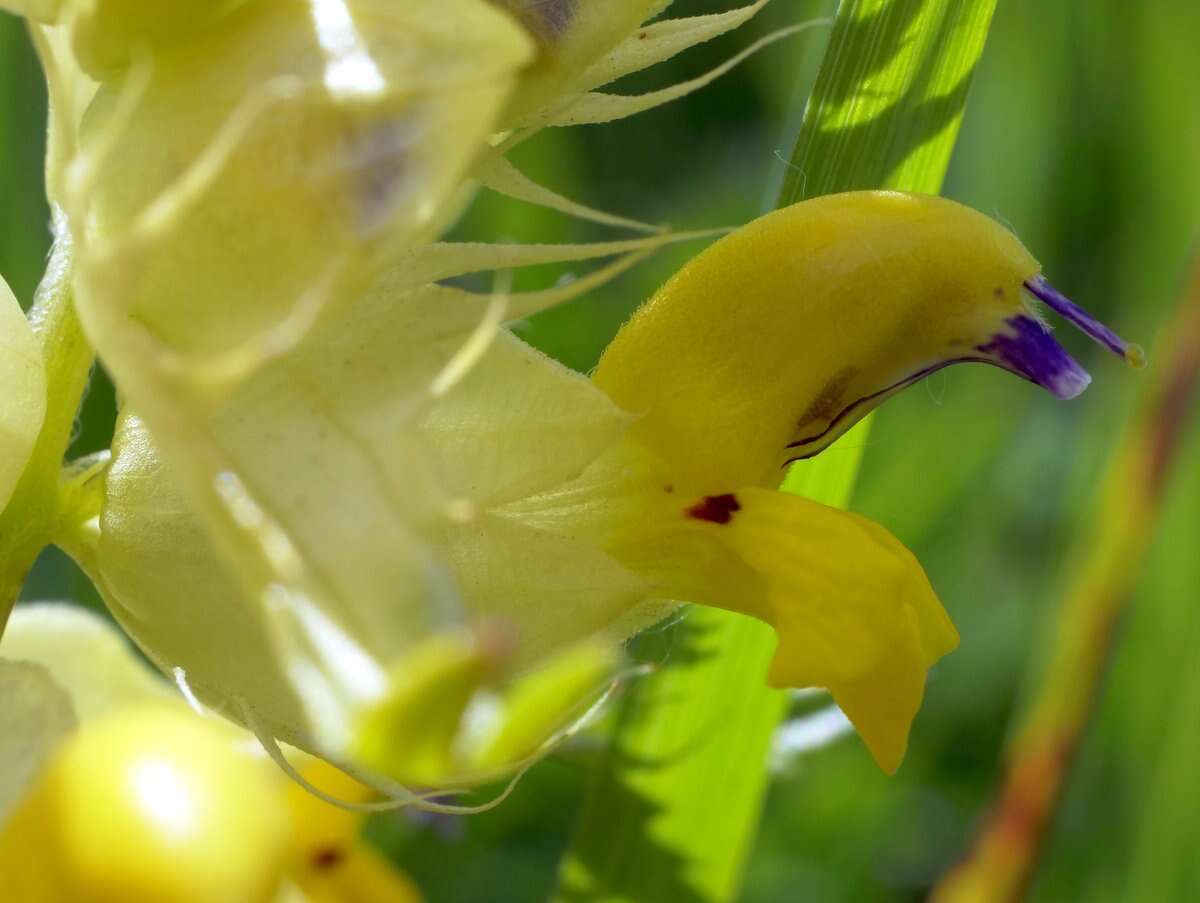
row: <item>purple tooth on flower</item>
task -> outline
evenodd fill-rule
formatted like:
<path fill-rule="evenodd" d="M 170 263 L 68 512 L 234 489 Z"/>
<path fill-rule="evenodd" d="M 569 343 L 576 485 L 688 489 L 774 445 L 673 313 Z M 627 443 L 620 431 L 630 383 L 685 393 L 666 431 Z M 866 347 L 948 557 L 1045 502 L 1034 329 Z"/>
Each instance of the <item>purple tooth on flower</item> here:
<path fill-rule="evenodd" d="M 1091 377 L 1052 336 L 1049 327 L 1032 314 L 1019 314 L 1004 321 L 1010 331 L 998 333 L 976 349 L 998 365 L 1043 387 L 1060 399 L 1071 399 L 1082 393 L 1091 382 Z M 1144 365 L 1144 353 L 1140 346 L 1126 342 L 1112 331 L 1055 289 L 1041 275 L 1025 280 L 1024 286 L 1033 295 L 1096 341 L 1135 367 Z"/>
<path fill-rule="evenodd" d="M 1091 382 L 1091 377 L 1052 336 L 1048 327 L 1030 315 L 1023 314 L 1004 320 L 1012 332 L 995 334 L 988 343 L 977 346 L 977 350 L 1002 367 L 1043 387 L 1060 399 L 1071 399 L 1082 393 Z"/>
<path fill-rule="evenodd" d="M 1044 277 L 1038 275 L 1025 281 L 1024 285 L 1028 291 L 1065 319 L 1070 322 L 1098 343 L 1104 346 L 1133 366 L 1139 368 L 1145 365 L 1145 354 L 1140 345 L 1127 343 L 1106 326 L 1100 322 L 1049 284 Z"/>

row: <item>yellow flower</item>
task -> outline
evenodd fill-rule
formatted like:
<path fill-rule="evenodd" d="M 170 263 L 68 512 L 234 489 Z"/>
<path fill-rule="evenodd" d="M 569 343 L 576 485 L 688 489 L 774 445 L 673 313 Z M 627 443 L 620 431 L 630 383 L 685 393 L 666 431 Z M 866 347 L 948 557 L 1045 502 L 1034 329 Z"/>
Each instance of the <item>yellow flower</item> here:
<path fill-rule="evenodd" d="M 26 903 L 189 903 L 251 903 L 289 900 L 316 903 L 417 903 L 419 896 L 407 881 L 357 838 L 359 817 L 330 807 L 289 783 L 256 747 L 253 737 L 221 720 L 198 716 L 149 672 L 104 621 L 79 609 L 54 604 L 18 607 L 0 650 L 0 682 L 6 705 L 5 735 L 0 742 L 0 864 L 7 894 Z M 348 798 L 363 790 L 345 778 L 314 777 Z"/>
<path fill-rule="evenodd" d="M 605 353 L 591 381 L 628 417 L 621 433 L 574 477 L 540 490 L 497 494 L 485 481 L 513 458 L 551 474 L 562 444 L 585 435 L 577 424 L 564 425 L 561 437 L 508 435 L 512 448 L 480 442 L 438 448 L 478 512 L 467 524 L 443 527 L 444 555 L 466 601 L 482 614 L 519 627 L 519 660 L 530 661 L 599 630 L 619 639 L 664 617 L 680 602 L 697 602 L 742 612 L 772 624 L 780 639 L 769 677 L 776 686 L 829 687 L 883 768 L 897 768 L 923 692 L 926 669 L 957 644 L 957 635 L 915 558 L 887 530 L 860 517 L 775 491 L 789 462 L 818 453 L 883 400 L 944 365 L 965 361 L 991 362 L 1068 399 L 1084 389 L 1089 378 L 1053 339 L 1035 308 L 1037 296 L 1113 350 L 1137 363 L 1141 350 L 1125 344 L 1047 286 L 1037 263 L 1007 230 L 973 211 L 938 198 L 883 192 L 862 192 L 819 198 L 764 217 L 715 244 L 682 269 L 627 323 Z M 497 419 L 506 342 L 501 340 L 431 418 L 475 427 Z M 576 381 L 562 380 L 558 409 L 580 415 L 595 396 Z"/>
<path fill-rule="evenodd" d="M 312 455 L 318 432 L 333 437 L 316 465 L 337 459 L 346 426 L 378 448 L 380 473 L 401 486 L 440 491 L 444 503 L 413 522 L 439 583 L 384 609 L 320 609 L 304 598 L 247 599 L 224 573 L 136 420 L 122 420 L 96 549 L 101 583 L 117 615 L 165 667 L 182 667 L 198 694 L 245 704 L 262 730 L 395 779 L 425 785 L 470 780 L 518 765 L 585 703 L 607 665 L 594 640 L 619 641 L 687 600 L 737 610 L 772 623 L 781 641 L 769 678 L 778 685 L 830 687 L 885 769 L 898 765 L 930 665 L 956 644 L 956 635 L 918 563 L 883 527 L 772 489 L 788 461 L 816 453 L 882 400 L 940 366 L 963 360 L 995 363 L 1068 398 L 1086 385 L 1086 376 L 1050 337 L 1033 308 L 1031 292 L 1048 293 L 1037 263 L 1005 229 L 973 211 L 937 198 L 867 191 L 806 202 L 757 221 L 719 242 L 683 269 L 621 331 L 589 382 L 501 332 L 464 376 L 412 420 L 389 419 L 403 388 L 437 376 L 462 340 L 423 345 L 424 364 L 390 354 L 392 335 L 419 335 L 450 297 L 435 289 L 397 304 L 370 297 L 347 319 L 316 335 L 311 356 L 256 377 L 220 441 L 243 455 L 240 475 L 260 488 L 256 498 L 312 510 L 292 523 L 313 530 L 312 558 L 347 587 L 340 600 L 370 598 L 351 589 L 382 578 L 404 588 L 391 546 L 370 541 L 391 500 L 368 477 L 318 470 L 304 457 L 281 466 L 261 435 L 304 435 L 277 448 Z M 507 718 L 526 739 L 499 755 L 489 738 Z M 533 686 L 558 691 L 516 716 L 505 705 Z M 371 568 L 347 570 L 338 563 L 370 555 Z M 389 462 L 402 441 L 421 453 Z M 415 642 L 386 633 L 403 620 Z M 494 627 L 446 633 L 456 622 Z M 413 458 L 429 468 L 414 481 Z M 169 596 L 173 607 L 147 604 Z"/>
<path fill-rule="evenodd" d="M 125 396 L 108 470 L 56 538 L 87 569 L 115 616 L 158 667 L 271 745 L 278 738 L 343 766 L 372 785 L 409 799 L 396 782 L 425 786 L 474 783 L 519 770 L 568 734 L 611 679 L 617 643 L 687 601 L 730 608 L 772 623 L 781 641 L 769 678 L 780 685 L 829 687 L 885 769 L 897 767 L 929 668 L 957 639 L 917 561 L 879 525 L 774 491 L 787 462 L 819 452 L 873 406 L 932 370 L 961 359 L 996 363 L 1068 397 L 1087 380 L 1032 314 L 1031 291 L 1123 353 L 1125 346 L 1042 283 L 1035 260 L 1000 226 L 951 202 L 900 194 L 856 193 L 800 204 L 739 229 L 684 268 L 622 331 L 590 380 L 551 361 L 501 328 L 505 320 L 561 302 L 678 235 L 564 247 L 434 243 L 475 183 L 602 222 L 646 227 L 579 206 L 528 181 L 504 161 L 503 152 L 541 127 L 616 119 L 680 96 L 725 70 L 638 98 L 593 89 L 742 23 L 763 6 L 638 27 L 662 2 L 627 0 L 599 6 L 526 0 L 268 0 L 188 7 L 176 20 L 137 0 L 17 4 L 52 25 L 36 29 L 55 111 L 47 178 L 58 206 L 58 256 L 75 261 L 70 285 L 86 333 Z M 619 254 L 626 257 L 569 287 L 522 295 L 478 296 L 440 283 L 467 272 Z"/>
<path fill-rule="evenodd" d="M 886 771 L 898 767 L 923 691 L 926 669 L 957 645 L 957 635 L 912 553 L 876 523 L 774 490 L 790 462 L 817 454 L 888 397 L 946 365 L 974 361 L 998 365 L 1067 399 L 1084 390 L 1090 378 L 1051 337 L 1034 305 L 1039 297 L 1116 353 L 1138 364 L 1141 355 L 1057 293 L 1039 276 L 1040 266 L 1011 233 L 978 213 L 943 199 L 890 192 L 858 192 L 816 199 L 767 215 L 713 245 L 681 270 L 627 323 L 606 351 L 592 381 L 623 409 L 637 416 L 620 445 L 572 483 L 505 509 L 508 515 L 544 529 L 597 536 L 612 555 L 646 580 L 652 598 L 698 602 L 739 611 L 772 624 L 780 640 L 768 677 L 776 687 L 827 687 Z M 643 624 L 663 615 L 661 607 L 650 605 Z"/>

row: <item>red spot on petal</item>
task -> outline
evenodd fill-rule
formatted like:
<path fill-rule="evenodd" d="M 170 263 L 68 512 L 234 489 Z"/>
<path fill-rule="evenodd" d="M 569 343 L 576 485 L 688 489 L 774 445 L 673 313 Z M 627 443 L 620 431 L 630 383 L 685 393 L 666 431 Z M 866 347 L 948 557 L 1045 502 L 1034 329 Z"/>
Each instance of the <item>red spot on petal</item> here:
<path fill-rule="evenodd" d="M 714 496 L 707 496 L 698 503 L 685 511 L 689 517 L 722 525 L 730 522 L 734 514 L 742 507 L 734 494 L 723 494 Z"/>

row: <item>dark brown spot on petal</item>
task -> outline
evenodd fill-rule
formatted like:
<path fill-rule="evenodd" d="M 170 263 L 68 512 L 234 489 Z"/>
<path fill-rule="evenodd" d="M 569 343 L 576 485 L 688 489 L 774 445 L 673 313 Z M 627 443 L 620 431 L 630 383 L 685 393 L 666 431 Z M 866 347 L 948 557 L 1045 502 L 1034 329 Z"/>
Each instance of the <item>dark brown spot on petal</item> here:
<path fill-rule="evenodd" d="M 685 511 L 688 517 L 723 525 L 729 523 L 736 512 L 742 507 L 734 494 L 723 494 L 714 496 L 707 496 L 695 505 Z"/>
<path fill-rule="evenodd" d="M 334 846 L 324 846 L 316 849 L 311 853 L 310 860 L 314 868 L 319 871 L 325 871 L 337 867 L 344 859 L 345 853 L 341 848 Z"/>
<path fill-rule="evenodd" d="M 993 291 L 994 297 L 998 299 L 1004 299 L 1006 293 L 1003 286 L 997 286 Z"/>

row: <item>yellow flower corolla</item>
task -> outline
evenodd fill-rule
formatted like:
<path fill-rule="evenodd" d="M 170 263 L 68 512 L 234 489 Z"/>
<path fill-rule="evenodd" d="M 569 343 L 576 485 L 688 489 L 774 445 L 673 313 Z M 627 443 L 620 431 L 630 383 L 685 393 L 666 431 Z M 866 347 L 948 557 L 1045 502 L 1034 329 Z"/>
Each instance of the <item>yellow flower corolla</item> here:
<path fill-rule="evenodd" d="M 944 363 L 980 355 L 974 350 L 1025 310 L 1023 283 L 1040 267 L 1009 232 L 971 210 L 937 198 L 865 192 L 818 199 L 766 216 L 716 244 L 682 270 L 626 325 L 602 358 L 593 381 L 625 409 L 640 414 L 625 441 L 644 472 L 645 513 L 609 540 L 616 556 L 655 576 L 656 594 L 737 609 L 773 624 L 780 638 L 769 676 L 775 686 L 827 686 L 885 769 L 894 770 L 903 755 L 909 726 L 921 700 L 926 669 L 958 643 L 956 634 L 916 560 L 882 528 L 856 516 L 773 491 L 789 461 L 820 450 L 887 396 Z M 700 587 L 694 575 L 706 566 L 719 573 Z M 681 562 L 672 534 L 686 535 L 687 555 Z"/>
<path fill-rule="evenodd" d="M 45 411 L 46 399 L 45 378 L 41 350 L 26 318 L 6 282 L 0 277 L 0 383 L 4 388 L 5 402 L 0 407 L 0 513 L 4 510 L 19 480 L 35 444 Z"/>
<path fill-rule="evenodd" d="M 147 0 L 79 0 L 73 3 L 60 0 L 34 0 L 24 3 L 19 0 L 12 0 L 1 5 L 27 16 L 34 21 L 49 25 L 63 23 L 69 31 L 73 53 L 84 70 L 97 79 L 117 73 L 130 65 L 136 55 L 149 53 L 182 40 L 197 31 L 211 25 L 245 0 L 179 0 L 169 5 Z"/>
<path fill-rule="evenodd" d="M 287 900 L 332 903 L 414 903 L 420 898 L 410 884 L 356 838 L 360 817 L 331 807 L 287 781 L 256 747 L 253 737 L 219 719 L 199 717 L 138 662 L 111 628 L 94 615 L 65 606 L 37 605 L 17 608 L 0 650 L 0 685 L 5 691 L 7 712 L 0 800 L 0 863 L 8 896 L 29 903 L 262 903 Z M 362 796 L 363 787 L 311 765 L 305 770 L 313 779 L 347 797 Z"/>
<path fill-rule="evenodd" d="M 1089 378 L 1052 338 L 1034 307 L 1038 297 L 1120 355 L 1136 362 L 1140 354 L 1048 287 L 1036 261 L 1008 230 L 968 208 L 939 198 L 891 192 L 857 192 L 810 200 L 764 217 L 719 241 L 684 267 L 626 324 L 603 355 L 592 381 L 623 409 L 637 416 L 618 449 L 550 497 L 522 502 L 520 514 L 552 530 L 589 531 L 617 559 L 648 580 L 652 597 L 700 602 L 746 613 L 772 624 L 780 640 L 768 677 L 777 686 L 828 687 L 884 769 L 897 768 L 923 692 L 926 669 L 958 643 L 956 633 L 915 558 L 883 528 L 863 518 L 773 490 L 789 462 L 818 453 L 883 400 L 939 368 L 966 360 L 994 364 L 1041 385 L 1060 397 L 1074 397 Z"/>
<path fill-rule="evenodd" d="M 816 452 L 887 396 L 941 366 L 964 359 L 996 363 L 1068 397 L 1086 378 L 1035 317 L 1030 291 L 1044 291 L 1036 261 L 999 225 L 951 201 L 896 193 L 863 192 L 806 202 L 757 221 L 725 238 L 684 268 L 624 326 L 589 382 L 501 332 L 463 377 L 415 414 L 402 389 L 438 378 L 478 316 L 467 299 L 441 290 L 368 297 L 346 318 L 317 333 L 310 353 L 263 369 L 215 424 L 258 503 L 289 514 L 294 536 L 313 530 L 304 553 L 341 586 L 340 610 L 295 597 L 248 598 L 205 541 L 202 522 L 180 496 L 140 423 L 126 416 L 117 435 L 97 550 L 98 581 L 117 615 L 163 668 L 180 667 L 200 697 L 250 711 L 260 730 L 393 779 L 424 785 L 470 780 L 518 766 L 594 694 L 606 662 L 590 652 L 570 693 L 560 689 L 582 641 L 618 641 L 688 601 L 734 609 L 772 623 L 781 639 L 769 679 L 780 686 L 828 686 L 885 768 L 896 768 L 923 691 L 926 669 L 956 643 L 956 635 L 917 562 L 882 526 L 773 490 L 789 460 Z M 391 543 L 373 540 L 394 501 L 358 470 L 310 470 L 375 447 L 379 475 L 443 498 L 406 522 L 440 580 L 380 611 L 353 604 L 376 593 L 372 579 L 405 586 Z M 507 705 L 511 728 L 526 739 L 490 756 L 474 727 L 480 710 L 502 725 Z M 429 335 L 418 358 L 392 355 L 393 335 Z M 552 704 L 514 706 L 530 686 L 559 687 Z M 311 456 L 279 468 L 275 449 L 304 449 Z M 456 623 L 495 625 L 464 633 L 447 632 Z M 454 299 L 461 322 L 437 306 Z M 340 566 L 375 555 L 369 569 Z M 453 606 L 438 622 L 436 605 Z"/>
<path fill-rule="evenodd" d="M 543 126 L 609 121 L 681 96 L 728 68 L 647 96 L 629 97 L 592 90 L 747 21 L 765 1 L 717 15 L 636 26 L 665 4 L 649 0 L 586 4 L 516 0 L 266 0 L 188 7 L 178 20 L 135 1 L 21 5 L 49 24 L 34 30 L 48 75 L 54 112 L 48 173 L 62 257 L 74 259 L 71 284 L 82 325 L 125 398 L 103 489 L 59 535 L 148 658 L 207 704 L 257 732 L 327 758 L 383 792 L 413 801 L 402 786 L 465 786 L 518 770 L 566 736 L 610 680 L 618 642 L 688 601 L 733 609 L 773 624 L 781 641 L 768 679 L 780 685 L 829 687 L 885 769 L 899 764 L 929 666 L 956 643 L 955 633 L 917 562 L 882 526 L 773 491 L 788 461 L 818 453 L 875 404 L 934 369 L 962 359 L 997 363 L 1069 398 L 1087 378 L 1049 337 L 1028 299 L 1034 294 L 1118 352 L 1124 345 L 1040 280 L 1037 264 L 1005 229 L 949 201 L 890 193 L 854 193 L 803 203 L 739 229 L 684 268 L 624 328 L 589 381 L 506 333 L 503 322 L 564 300 L 675 236 L 564 247 L 433 243 L 475 183 L 602 222 L 631 224 L 536 187 L 504 162 L 503 151 Z M 522 295 L 475 295 L 440 283 L 462 273 L 620 253 L 628 256 L 571 286 Z"/>

